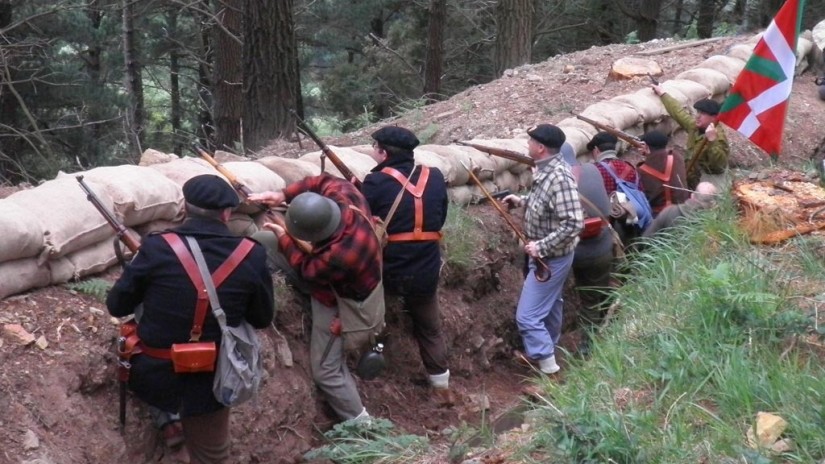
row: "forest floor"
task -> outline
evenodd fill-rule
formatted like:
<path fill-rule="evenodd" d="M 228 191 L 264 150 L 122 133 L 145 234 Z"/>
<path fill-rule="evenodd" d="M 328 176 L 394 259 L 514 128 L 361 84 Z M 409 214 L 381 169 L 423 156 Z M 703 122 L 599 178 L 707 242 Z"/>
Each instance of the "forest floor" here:
<path fill-rule="evenodd" d="M 129 462 L 176 462 L 175 456 L 165 450 L 151 426 L 145 409 L 134 397 L 129 400 L 126 433 L 121 435 L 117 419 L 118 389 L 114 374 L 113 348 L 117 326 L 98 299 L 56 285 L 0 300 L 0 326 L 19 324 L 48 343 L 23 345 L 3 331 L 0 345 L 0 464 L 43 464 Z M 523 401 L 519 392 L 533 373 L 513 363 L 510 354 L 520 341 L 512 317 L 521 287 L 519 251 L 503 223 L 490 207 L 472 206 L 471 215 L 489 239 L 487 247 L 477 251 L 472 264 L 445 267 L 439 296 L 451 352 L 451 382 L 461 399 L 454 408 L 439 408 L 429 399 L 425 374 L 409 331 L 409 322 L 392 311 L 388 315 L 390 341 L 387 347 L 388 369 L 378 380 L 358 382 L 365 404 L 372 415 L 391 420 L 401 431 L 428 436 L 435 449 L 447 449 L 449 431 L 478 425 L 509 410 Z M 618 58 L 674 44 L 668 40 L 632 45 L 611 45 L 555 57 L 545 62 L 520 68 L 491 83 L 473 87 L 448 100 L 410 111 L 405 116 L 381 123 L 399 124 L 415 130 L 425 143 L 446 144 L 455 139 L 516 137 L 536 123 L 560 121 L 599 101 L 632 92 L 649 84 L 646 79 L 611 81 L 606 78 L 611 65 Z M 277 328 L 265 330 L 264 345 L 277 348 L 266 351 L 265 364 L 268 375 L 257 401 L 237 408 L 232 415 L 233 463 L 297 463 L 304 452 L 322 443 L 322 434 L 334 421 L 312 385 L 308 364 L 309 317 L 289 291 L 279 284 Z M 784 152 L 778 163 L 784 169 L 809 170 L 808 158 L 823 151 L 825 119 L 825 103 L 818 98 L 811 73 L 796 78 L 785 130 Z M 741 36 L 650 57 L 664 68 L 663 81 L 746 39 Z M 731 130 L 732 164 L 744 172 L 768 166 L 763 154 Z M 577 300 L 568 283 L 563 348 L 575 353 Z M 316 149 L 305 140 L 301 144 L 281 140 L 259 154 L 294 156 Z M 344 146 L 369 143 L 369 136 L 380 124 L 327 140 L 331 145 Z M 99 277 L 112 282 L 119 275 L 119 269 L 111 269 Z M 434 457 L 426 462 L 447 462 L 445 457 Z"/>

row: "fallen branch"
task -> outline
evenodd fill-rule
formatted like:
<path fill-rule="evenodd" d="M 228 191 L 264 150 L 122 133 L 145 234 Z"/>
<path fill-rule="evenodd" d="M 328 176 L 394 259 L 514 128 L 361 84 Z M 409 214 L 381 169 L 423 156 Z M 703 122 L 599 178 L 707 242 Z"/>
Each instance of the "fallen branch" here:
<path fill-rule="evenodd" d="M 634 53 L 634 55 L 647 56 L 662 54 L 672 51 L 687 48 L 698 46 L 705 44 L 719 41 L 727 39 L 729 37 L 715 37 L 686 43 L 679 44 L 667 47 L 651 50 Z"/>

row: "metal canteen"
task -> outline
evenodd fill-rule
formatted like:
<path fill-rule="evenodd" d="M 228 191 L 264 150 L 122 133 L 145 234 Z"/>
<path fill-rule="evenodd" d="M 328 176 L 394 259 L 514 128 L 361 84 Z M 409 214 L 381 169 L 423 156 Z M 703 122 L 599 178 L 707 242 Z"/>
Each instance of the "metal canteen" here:
<path fill-rule="evenodd" d="M 378 343 L 371 349 L 364 352 L 361 356 L 357 364 L 356 371 L 359 377 L 365 380 L 373 380 L 381 373 L 386 366 L 386 362 L 383 353 L 383 343 Z"/>

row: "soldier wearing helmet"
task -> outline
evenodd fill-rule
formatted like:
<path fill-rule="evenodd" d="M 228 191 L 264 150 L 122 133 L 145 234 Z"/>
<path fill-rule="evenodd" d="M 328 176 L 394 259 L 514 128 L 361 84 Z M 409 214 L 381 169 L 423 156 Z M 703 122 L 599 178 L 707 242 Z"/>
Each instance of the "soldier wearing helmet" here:
<path fill-rule="evenodd" d="M 310 349 L 310 360 L 313 379 L 334 411 L 342 420 L 365 419 L 370 417 L 360 398 L 354 379 L 347 366 L 343 341 L 334 331 L 339 313 L 339 297 L 363 301 L 383 288 L 381 281 L 382 254 L 380 245 L 369 220 L 370 208 L 363 196 L 351 182 L 324 173 L 319 176 L 309 177 L 288 186 L 281 191 L 257 193 L 249 196 L 248 201 L 263 203 L 271 207 L 289 202 L 284 225 L 265 223 L 264 227 L 274 232 L 278 239 L 278 246 L 289 264 L 310 287 L 312 322 Z M 302 250 L 299 240 L 309 242 L 312 251 Z"/>

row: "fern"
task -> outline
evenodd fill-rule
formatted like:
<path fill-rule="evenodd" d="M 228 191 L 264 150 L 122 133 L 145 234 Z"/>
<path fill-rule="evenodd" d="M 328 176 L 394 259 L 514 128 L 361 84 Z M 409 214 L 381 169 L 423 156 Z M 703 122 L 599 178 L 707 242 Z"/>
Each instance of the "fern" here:
<path fill-rule="evenodd" d="M 72 283 L 67 283 L 66 286 L 70 290 L 93 297 L 101 302 L 105 301 L 107 293 L 112 288 L 112 283 L 100 278 L 93 278 Z"/>

